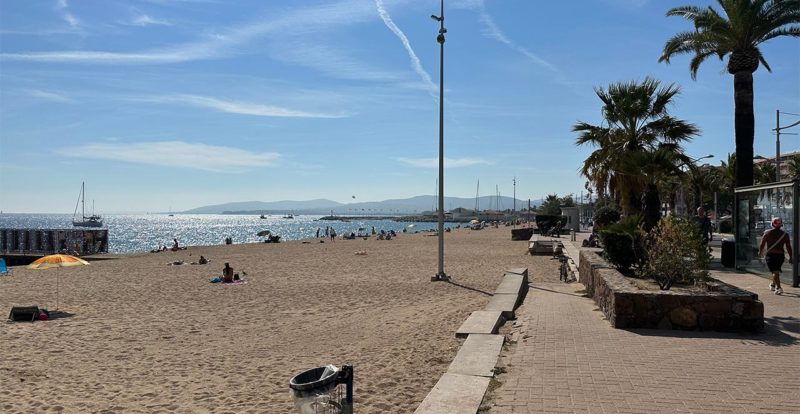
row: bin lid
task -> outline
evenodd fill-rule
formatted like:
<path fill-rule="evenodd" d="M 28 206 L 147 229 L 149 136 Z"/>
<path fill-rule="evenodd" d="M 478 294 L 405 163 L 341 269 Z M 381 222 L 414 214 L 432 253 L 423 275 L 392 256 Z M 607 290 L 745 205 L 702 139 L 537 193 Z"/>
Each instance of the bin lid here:
<path fill-rule="evenodd" d="M 328 385 L 336 380 L 339 370 L 335 365 L 328 365 L 322 367 L 314 368 L 303 372 L 297 375 L 290 380 L 289 385 L 291 389 L 299 391 L 304 391 Z"/>

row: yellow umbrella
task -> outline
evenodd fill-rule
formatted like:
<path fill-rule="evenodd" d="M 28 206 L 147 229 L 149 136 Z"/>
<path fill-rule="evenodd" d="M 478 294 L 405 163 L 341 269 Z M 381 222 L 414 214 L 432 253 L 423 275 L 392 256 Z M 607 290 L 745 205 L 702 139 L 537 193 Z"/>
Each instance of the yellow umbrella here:
<path fill-rule="evenodd" d="M 55 254 L 46 256 L 45 256 L 33 262 L 26 267 L 29 269 L 46 269 L 56 267 L 65 267 L 74 266 L 89 265 L 90 263 L 77 257 L 69 255 Z"/>
<path fill-rule="evenodd" d="M 36 270 L 47 269 L 57 267 L 64 267 L 88 265 L 91 263 L 77 257 L 69 255 L 56 254 L 45 256 L 33 262 L 26 267 L 29 269 L 38 269 Z M 60 287 L 60 272 L 57 272 L 57 304 L 56 309 L 59 309 Z"/>

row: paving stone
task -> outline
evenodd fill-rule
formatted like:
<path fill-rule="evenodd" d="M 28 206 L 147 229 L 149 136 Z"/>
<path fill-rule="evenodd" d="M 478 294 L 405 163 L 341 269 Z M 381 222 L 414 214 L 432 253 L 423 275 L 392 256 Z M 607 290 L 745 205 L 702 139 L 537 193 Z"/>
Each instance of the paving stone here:
<path fill-rule="evenodd" d="M 799 289 L 784 285 L 784 296 L 770 294 L 767 279 L 753 275 L 728 271 L 711 273 L 713 277 L 757 294 L 764 303 L 765 331 L 759 334 L 713 332 L 661 331 L 639 329 L 621 330 L 611 327 L 591 299 L 582 297 L 583 285 L 558 283 L 549 276 L 558 265 L 547 257 L 530 257 L 530 277 L 533 283 L 527 298 L 515 312 L 517 319 L 512 334 L 520 339 L 515 344 L 502 351 L 498 364 L 508 371 L 496 377 L 503 385 L 490 393 L 491 413 L 608 412 L 653 413 L 692 412 L 747 412 L 800 413 L 796 390 L 800 389 L 800 324 Z"/>

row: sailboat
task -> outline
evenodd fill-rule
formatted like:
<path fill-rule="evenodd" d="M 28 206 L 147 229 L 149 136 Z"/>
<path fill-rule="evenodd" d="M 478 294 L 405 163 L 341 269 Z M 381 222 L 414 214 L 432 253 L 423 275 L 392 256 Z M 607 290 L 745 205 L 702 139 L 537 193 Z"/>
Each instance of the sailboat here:
<path fill-rule="evenodd" d="M 85 184 L 83 181 L 78 201 L 76 204 L 75 212 L 74 213 L 72 222 L 74 227 L 102 227 L 102 218 L 98 215 L 93 214 L 89 217 L 85 216 Z M 78 204 L 80 204 L 82 209 L 82 215 L 81 220 L 76 220 L 76 217 Z"/>

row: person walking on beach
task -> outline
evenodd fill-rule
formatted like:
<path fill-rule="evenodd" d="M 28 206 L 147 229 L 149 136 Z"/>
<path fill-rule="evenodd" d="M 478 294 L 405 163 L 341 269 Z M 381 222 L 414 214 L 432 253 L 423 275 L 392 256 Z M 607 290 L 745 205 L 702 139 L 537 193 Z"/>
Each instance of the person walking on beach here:
<path fill-rule="evenodd" d="M 322 228 L 318 227 L 316 233 L 316 238 L 319 238 L 320 237 L 320 233 L 321 229 Z"/>
<path fill-rule="evenodd" d="M 335 229 L 332 226 L 330 229 L 330 238 L 332 242 L 335 241 L 336 235 Z"/>
<path fill-rule="evenodd" d="M 176 251 L 179 249 L 179 244 L 176 237 L 175 239 L 174 237 L 173 242 L 173 250 Z"/>
<path fill-rule="evenodd" d="M 325 235 L 327 238 L 330 234 L 330 226 L 326 226 Z"/>
<path fill-rule="evenodd" d="M 777 295 L 783 294 L 780 278 L 781 267 L 785 259 L 784 252 L 784 246 L 789 255 L 789 263 L 793 263 L 792 250 L 790 239 L 787 233 L 782 230 L 782 220 L 779 216 L 772 219 L 772 229 L 765 231 L 759 247 L 759 256 L 763 256 L 770 272 L 772 272 L 773 279 L 769 289 Z"/>

